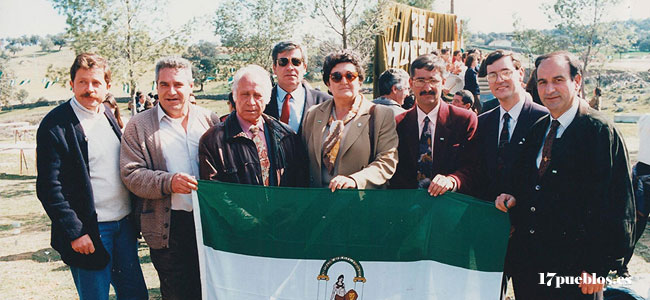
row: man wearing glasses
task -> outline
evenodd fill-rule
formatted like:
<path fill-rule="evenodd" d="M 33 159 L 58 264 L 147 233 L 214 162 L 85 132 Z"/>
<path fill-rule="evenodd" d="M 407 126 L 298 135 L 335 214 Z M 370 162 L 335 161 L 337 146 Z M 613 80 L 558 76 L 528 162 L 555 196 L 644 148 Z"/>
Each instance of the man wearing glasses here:
<path fill-rule="evenodd" d="M 497 50 L 488 55 L 483 64 L 480 71 L 480 76 L 486 76 L 492 93 L 500 101 L 498 106 L 480 115 L 476 138 L 478 149 L 482 149 L 479 155 L 480 179 L 475 181 L 477 189 L 473 189 L 477 197 L 485 200 L 492 201 L 504 190 L 505 179 L 514 160 L 518 157 L 527 134 L 534 123 L 542 117 L 548 114 L 548 110 L 544 106 L 534 103 L 531 96 L 523 89 L 524 71 L 520 61 L 511 51 Z"/>
<path fill-rule="evenodd" d="M 309 108 L 314 105 L 323 102 L 332 97 L 325 93 L 311 89 L 303 83 L 303 78 L 306 72 L 307 66 L 307 56 L 301 45 L 292 41 L 282 41 L 275 45 L 272 52 L 273 66 L 273 71 L 277 78 L 277 85 L 273 87 L 271 95 L 270 101 L 266 107 L 264 113 L 275 118 L 288 125 L 297 133 L 301 132 L 303 118 Z"/>
<path fill-rule="evenodd" d="M 475 155 L 470 143 L 474 137 L 477 125 L 477 116 L 473 112 L 449 105 L 440 99 L 444 83 L 443 73 L 446 67 L 442 60 L 431 54 L 426 54 L 415 59 L 411 65 L 409 83 L 416 100 L 416 105 L 408 111 L 397 116 L 396 118 L 399 141 L 398 151 L 399 159 L 396 172 L 390 182 L 390 187 L 398 189 L 427 188 L 429 194 L 433 196 L 441 195 L 448 191 L 457 191 L 466 192 L 465 185 L 469 179 L 468 175 Z"/>

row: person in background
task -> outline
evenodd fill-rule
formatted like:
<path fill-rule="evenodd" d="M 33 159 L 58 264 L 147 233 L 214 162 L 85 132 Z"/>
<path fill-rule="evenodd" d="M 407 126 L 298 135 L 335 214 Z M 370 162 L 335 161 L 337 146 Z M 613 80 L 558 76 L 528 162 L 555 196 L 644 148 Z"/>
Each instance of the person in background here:
<path fill-rule="evenodd" d="M 120 112 L 119 107 L 116 100 L 114 96 L 109 92 L 106 96 L 105 100 L 102 102 L 113 112 L 113 116 L 114 115 L 118 125 L 119 125 L 120 129 L 123 129 L 124 127 L 123 121 L 122 121 Z"/>
<path fill-rule="evenodd" d="M 480 101 L 480 91 L 478 79 L 478 73 L 479 69 L 478 67 L 479 59 L 478 54 L 470 54 L 465 61 L 466 69 L 464 77 L 464 85 L 463 89 L 469 91 L 473 94 L 475 105 L 478 109 Z"/>
<path fill-rule="evenodd" d="M 410 90 L 408 82 L 409 77 L 407 72 L 402 69 L 392 68 L 385 71 L 379 76 L 378 83 L 378 87 L 380 96 L 372 101 L 373 103 L 388 106 L 393 110 L 395 116 L 405 111 L 402 107 L 405 98 L 410 94 Z"/>
<path fill-rule="evenodd" d="M 589 102 L 589 106 L 594 109 L 597 110 L 601 110 L 601 101 L 600 99 L 602 92 L 600 88 L 601 87 L 596 87 L 593 92 L 593 95 Z"/>
<path fill-rule="evenodd" d="M 361 92 L 361 83 L 364 77 L 360 59 L 356 54 L 348 50 L 341 50 L 329 54 L 325 59 L 323 65 L 323 80 L 334 98 L 311 108 L 305 117 L 302 138 L 308 149 L 310 180 L 310 187 L 327 187 L 333 191 L 337 189 L 371 189 L 382 188 L 393 175 L 397 164 L 397 154 L 398 138 L 395 129 L 395 118 L 391 109 L 382 105 L 376 105 L 366 100 Z"/>
<path fill-rule="evenodd" d="M 466 90 L 462 90 L 455 93 L 451 104 L 457 107 L 463 108 L 472 111 L 476 114 L 478 115 L 478 111 L 477 113 L 475 106 L 474 108 L 474 98 L 472 93 Z"/>

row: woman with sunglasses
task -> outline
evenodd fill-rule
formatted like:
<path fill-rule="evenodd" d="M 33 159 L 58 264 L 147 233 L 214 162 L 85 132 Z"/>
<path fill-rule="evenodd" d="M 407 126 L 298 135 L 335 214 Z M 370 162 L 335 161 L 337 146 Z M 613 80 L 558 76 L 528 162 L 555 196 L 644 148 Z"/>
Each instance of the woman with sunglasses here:
<path fill-rule="evenodd" d="M 398 141 L 392 109 L 381 105 L 375 105 L 361 94 L 361 83 L 364 78 L 360 60 L 356 54 L 348 50 L 342 50 L 330 54 L 325 58 L 323 66 L 323 80 L 334 98 L 313 107 L 308 111 L 303 124 L 303 139 L 308 148 L 310 175 L 310 187 L 327 187 L 333 191 L 346 188 L 371 189 L 382 188 L 394 174 L 397 163 L 397 149 Z"/>

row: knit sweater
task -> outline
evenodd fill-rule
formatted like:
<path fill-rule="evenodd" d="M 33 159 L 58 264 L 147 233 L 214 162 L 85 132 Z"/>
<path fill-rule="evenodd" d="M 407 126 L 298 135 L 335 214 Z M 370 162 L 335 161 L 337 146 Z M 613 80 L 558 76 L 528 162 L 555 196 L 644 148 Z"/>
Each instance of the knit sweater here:
<path fill-rule="evenodd" d="M 125 185 L 136 197 L 135 215 L 144 238 L 150 247 L 154 249 L 169 248 L 169 239 L 171 211 L 171 180 L 174 174 L 168 172 L 165 160 L 162 152 L 159 131 L 159 121 L 157 115 L 158 108 L 154 107 L 134 116 L 126 126 L 122 138 L 120 153 L 120 160 L 121 178 Z M 202 125 L 207 129 L 220 122 L 218 116 L 213 112 L 195 105 L 190 105 L 191 114 L 199 118 Z"/>

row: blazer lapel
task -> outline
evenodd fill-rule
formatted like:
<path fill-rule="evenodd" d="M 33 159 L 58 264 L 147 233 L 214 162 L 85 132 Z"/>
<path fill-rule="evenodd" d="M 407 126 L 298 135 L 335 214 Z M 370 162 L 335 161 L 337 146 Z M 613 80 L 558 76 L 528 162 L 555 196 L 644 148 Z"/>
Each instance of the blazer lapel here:
<path fill-rule="evenodd" d="M 529 100 L 527 93 L 527 97 L 523 100 L 524 102 L 522 109 L 517 121 L 514 131 L 511 136 L 510 141 L 512 143 L 519 143 L 525 136 L 526 132 L 536 120 L 531 120 L 532 100 Z"/>
<path fill-rule="evenodd" d="M 359 138 L 369 120 L 369 109 L 373 104 L 366 100 L 362 99 L 362 103 L 357 115 L 354 119 L 349 122 L 350 126 L 348 130 L 343 139 L 339 152 L 338 157 L 342 157 L 346 152 Z"/>
<path fill-rule="evenodd" d="M 328 121 L 331 111 L 333 103 L 333 100 L 328 103 L 328 104 L 320 106 L 315 112 L 316 114 L 314 120 L 313 130 L 311 133 L 309 143 L 311 145 L 310 149 L 312 149 L 312 155 L 316 158 L 318 166 L 321 166 L 322 158 L 322 148 L 324 131 Z"/>
<path fill-rule="evenodd" d="M 277 119 L 279 119 L 278 112 L 277 95 L 277 91 L 278 87 L 277 85 L 273 87 L 271 96 L 269 101 L 264 111 L 264 113 Z"/>
<path fill-rule="evenodd" d="M 418 145 L 420 136 L 418 135 L 419 131 L 417 117 L 417 110 L 414 105 L 412 109 L 407 112 L 402 122 L 404 124 L 399 137 L 400 141 L 400 151 L 406 150 L 409 153 L 409 157 L 413 159 L 417 165 L 419 147 Z M 403 147 L 401 141 L 405 141 Z"/>
<path fill-rule="evenodd" d="M 436 123 L 435 132 L 433 139 L 433 149 L 432 153 L 433 159 L 433 175 L 437 174 L 441 168 L 447 156 L 447 148 L 448 138 L 450 134 L 449 129 L 447 126 L 447 122 L 449 115 L 449 106 L 442 100 L 438 100 L 442 102 L 440 102 L 440 106 Z"/>

